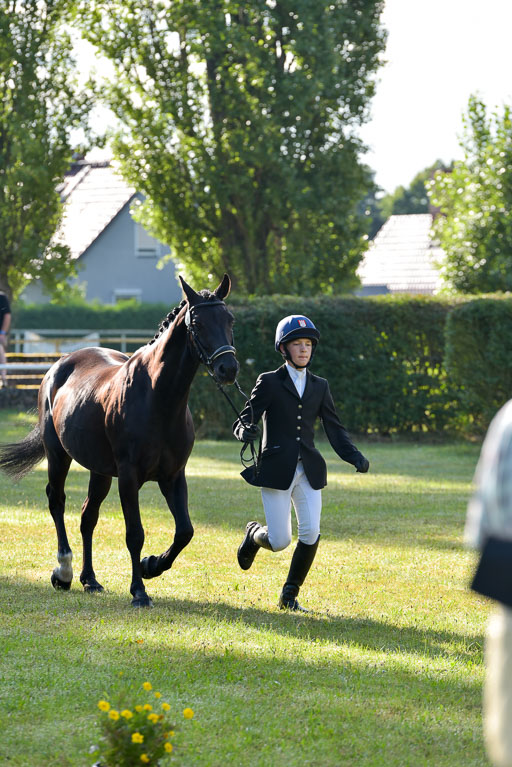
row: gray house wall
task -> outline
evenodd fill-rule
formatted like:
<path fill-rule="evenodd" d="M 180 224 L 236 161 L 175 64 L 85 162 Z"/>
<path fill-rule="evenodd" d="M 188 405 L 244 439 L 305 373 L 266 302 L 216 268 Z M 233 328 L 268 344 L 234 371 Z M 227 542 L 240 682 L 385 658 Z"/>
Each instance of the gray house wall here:
<path fill-rule="evenodd" d="M 159 244 L 156 256 L 139 256 L 136 252 L 136 224 L 130 214 L 130 204 L 127 204 L 78 260 L 79 270 L 77 282 L 86 287 L 86 300 L 97 299 L 104 303 L 115 303 L 118 296 L 135 294 L 143 302 L 153 303 L 160 302 L 173 304 L 181 299 L 181 290 L 176 279 L 174 263 L 169 260 L 161 270 L 157 268 L 158 259 L 170 250 Z"/>
<path fill-rule="evenodd" d="M 136 251 L 136 223 L 130 215 L 131 200 L 119 213 L 78 259 L 78 277 L 70 283 L 85 288 L 85 296 L 87 301 L 97 300 L 103 303 L 111 304 L 123 297 L 135 296 L 141 301 L 147 303 L 161 302 L 172 305 L 181 300 L 182 292 L 176 277 L 174 263 L 169 260 L 161 270 L 156 267 L 160 257 L 169 252 L 167 247 L 158 243 L 156 256 L 139 256 Z M 43 293 L 40 285 L 37 281 L 26 287 L 21 299 L 29 303 L 44 303 L 50 300 Z"/>

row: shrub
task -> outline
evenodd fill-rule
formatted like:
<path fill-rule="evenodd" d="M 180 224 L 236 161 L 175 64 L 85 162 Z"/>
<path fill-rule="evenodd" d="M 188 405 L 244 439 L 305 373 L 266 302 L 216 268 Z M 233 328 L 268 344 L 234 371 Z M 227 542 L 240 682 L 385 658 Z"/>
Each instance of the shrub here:
<path fill-rule="evenodd" d="M 328 297 L 305 298 L 289 296 L 258 297 L 244 302 L 234 295 L 229 301 L 236 319 L 235 342 L 241 367 L 239 381 L 243 391 L 249 395 L 259 373 L 279 366 L 283 360 L 274 350 L 274 334 L 277 323 L 284 315 L 301 313 L 311 317 L 322 333 L 312 369 L 316 374 L 328 378 L 341 421 L 353 433 L 377 432 L 440 431 L 458 426 L 466 419 L 484 428 L 496 410 L 510 395 L 509 341 L 512 318 L 511 302 L 496 297 L 463 303 L 458 299 L 416 296 Z M 114 306 L 35 306 L 14 308 L 14 324 L 16 328 L 147 329 L 149 338 L 171 307 L 131 303 Z M 204 368 L 200 368 L 192 386 L 190 403 L 198 436 L 229 437 L 235 416 Z M 229 392 L 240 410 L 245 401 L 230 387 Z M 445 361 L 445 323 L 448 328 L 447 367 Z"/>
<path fill-rule="evenodd" d="M 512 298 L 492 296 L 476 299 L 455 307 L 448 317 L 446 329 L 446 368 L 454 387 L 458 388 L 458 394 L 463 411 L 480 431 L 484 431 L 497 410 L 512 396 Z"/>
<path fill-rule="evenodd" d="M 450 384 L 443 366 L 445 320 L 452 304 L 447 300 L 419 297 L 383 296 L 374 298 L 338 297 L 303 298 L 275 296 L 255 299 L 242 306 L 232 307 L 236 318 L 235 343 L 241 367 L 239 379 L 242 389 L 249 394 L 260 371 L 276 369 L 283 361 L 274 350 L 274 332 L 278 321 L 287 314 L 306 314 L 314 321 L 322 334 L 312 368 L 315 373 L 328 379 L 341 420 L 350 431 L 358 433 L 370 431 L 388 433 L 392 431 L 441 430 L 451 425 L 456 415 L 456 392 Z M 229 434 L 234 416 L 219 393 L 212 394 L 214 385 L 206 374 L 195 377 L 191 395 L 191 408 L 200 434 L 223 436 Z"/>
<path fill-rule="evenodd" d="M 106 329 L 156 329 L 159 322 L 173 307 L 165 304 L 142 304 L 134 301 L 120 303 L 115 305 L 89 304 L 78 302 L 63 306 L 50 304 L 41 305 L 37 304 L 14 304 L 13 309 L 13 327 L 20 329 L 86 329 L 91 330 Z"/>

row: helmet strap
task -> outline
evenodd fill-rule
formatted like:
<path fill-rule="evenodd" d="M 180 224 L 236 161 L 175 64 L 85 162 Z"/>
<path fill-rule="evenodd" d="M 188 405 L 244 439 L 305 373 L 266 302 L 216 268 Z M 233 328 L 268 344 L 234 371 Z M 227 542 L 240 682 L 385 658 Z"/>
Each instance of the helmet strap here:
<path fill-rule="evenodd" d="M 303 370 L 309 367 L 313 358 L 316 346 L 313 342 L 312 348 L 312 352 L 309 360 L 307 364 L 299 366 L 295 364 L 292 360 L 288 350 L 288 344 L 282 344 L 283 347 L 285 352 L 281 352 L 282 356 L 297 370 Z"/>

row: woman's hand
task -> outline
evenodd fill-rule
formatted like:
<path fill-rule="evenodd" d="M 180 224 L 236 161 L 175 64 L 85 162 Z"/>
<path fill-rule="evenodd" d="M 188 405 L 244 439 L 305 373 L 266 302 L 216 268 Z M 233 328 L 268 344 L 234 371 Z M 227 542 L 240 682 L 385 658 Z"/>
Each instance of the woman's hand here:
<path fill-rule="evenodd" d="M 238 440 L 245 442 L 252 442 L 259 438 L 259 428 L 254 424 L 249 425 L 245 427 L 239 431 Z"/>

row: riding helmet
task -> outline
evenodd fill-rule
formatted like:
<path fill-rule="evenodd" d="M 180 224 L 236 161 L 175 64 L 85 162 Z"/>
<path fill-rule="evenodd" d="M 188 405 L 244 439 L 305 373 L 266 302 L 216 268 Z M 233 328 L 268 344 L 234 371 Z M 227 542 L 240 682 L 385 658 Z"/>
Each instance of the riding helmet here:
<path fill-rule="evenodd" d="M 301 315 L 291 315 L 282 319 L 277 325 L 275 337 L 275 350 L 280 353 L 279 344 L 285 344 L 296 338 L 310 338 L 313 343 L 313 351 L 321 335 L 311 320 L 305 316 Z"/>

